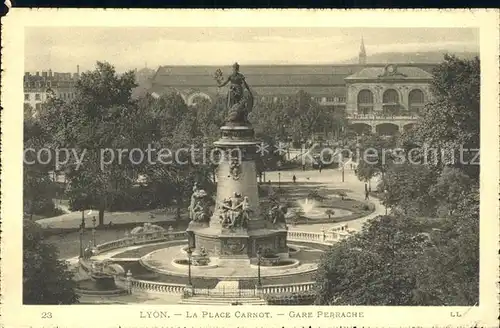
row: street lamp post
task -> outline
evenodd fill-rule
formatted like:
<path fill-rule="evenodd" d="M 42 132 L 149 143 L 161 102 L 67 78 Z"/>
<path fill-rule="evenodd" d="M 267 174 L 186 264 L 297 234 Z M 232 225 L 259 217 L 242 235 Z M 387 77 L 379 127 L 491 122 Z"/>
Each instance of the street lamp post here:
<path fill-rule="evenodd" d="M 384 191 L 384 197 L 385 203 L 384 201 L 385 205 L 384 203 L 385 207 L 385 214 L 387 217 L 388 213 L 387 202 L 387 198 L 388 192 L 386 188 Z"/>
<path fill-rule="evenodd" d="M 278 172 L 278 187 L 280 190 L 280 178 L 281 174 L 282 173 Z"/>
<path fill-rule="evenodd" d="M 345 166 L 343 162 L 342 164 L 342 182 L 346 181 L 344 179 L 344 172 Z"/>
<path fill-rule="evenodd" d="M 261 248 L 260 246 L 257 250 L 258 268 L 258 280 L 257 285 L 259 289 L 262 286 L 261 281 Z"/>
<path fill-rule="evenodd" d="M 78 257 L 83 258 L 84 254 L 83 243 L 83 238 L 84 226 L 82 223 L 80 226 L 79 236 L 80 250 L 79 254 L 81 255 Z"/>
<path fill-rule="evenodd" d="M 83 240 L 84 233 L 85 227 L 85 219 L 84 214 L 85 216 L 84 210 L 82 210 L 82 217 L 80 227 L 80 234 L 79 238 L 80 246 L 80 257 L 84 258 L 83 257 L 84 255 Z"/>
<path fill-rule="evenodd" d="M 92 223 L 93 223 L 92 234 L 93 246 L 96 247 L 96 220 L 95 216 L 93 216 Z"/>
<path fill-rule="evenodd" d="M 191 286 L 192 286 L 191 269 L 191 264 L 192 254 L 193 252 L 191 247 L 189 246 L 187 250 L 188 258 L 188 285 Z"/>

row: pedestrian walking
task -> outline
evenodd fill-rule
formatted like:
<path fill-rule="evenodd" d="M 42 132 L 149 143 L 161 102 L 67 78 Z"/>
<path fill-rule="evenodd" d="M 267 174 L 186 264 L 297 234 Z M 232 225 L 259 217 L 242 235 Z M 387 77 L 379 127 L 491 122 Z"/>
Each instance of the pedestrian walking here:
<path fill-rule="evenodd" d="M 369 200 L 369 193 L 367 189 L 365 192 L 365 200 Z"/>
<path fill-rule="evenodd" d="M 306 167 L 305 164 L 302 164 L 302 169 L 304 172 Z"/>
<path fill-rule="evenodd" d="M 294 184 L 296 181 L 296 177 L 294 174 L 292 178 Z"/>
<path fill-rule="evenodd" d="M 320 174 L 322 170 L 322 166 L 320 163 L 319 165 L 319 172 Z"/>

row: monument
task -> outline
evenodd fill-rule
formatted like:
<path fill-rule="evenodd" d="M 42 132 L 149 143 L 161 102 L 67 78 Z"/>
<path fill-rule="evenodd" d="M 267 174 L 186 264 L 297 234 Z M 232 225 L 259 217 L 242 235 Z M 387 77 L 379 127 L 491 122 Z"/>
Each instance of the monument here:
<path fill-rule="evenodd" d="M 253 107 L 254 99 L 250 88 L 246 82 L 244 75 L 239 72 L 239 65 L 235 62 L 232 74 L 224 81 L 220 70 L 216 71 L 214 77 L 220 88 L 230 83 L 227 98 L 227 107 L 228 113 L 225 125 L 221 127 L 221 138 L 213 144 L 218 148 L 221 157 L 217 171 L 217 194 L 215 200 L 214 210 L 211 212 L 208 194 L 195 184 L 190 206 L 190 217 L 191 221 L 187 229 L 189 246 L 197 250 L 203 250 L 211 256 L 221 259 L 249 259 L 257 257 L 258 249 L 265 250 L 271 250 L 282 258 L 288 258 L 287 231 L 285 219 L 285 211 L 282 207 L 276 206 L 267 213 L 260 213 L 256 168 L 256 153 L 258 141 L 254 138 L 254 131 L 247 117 Z"/>

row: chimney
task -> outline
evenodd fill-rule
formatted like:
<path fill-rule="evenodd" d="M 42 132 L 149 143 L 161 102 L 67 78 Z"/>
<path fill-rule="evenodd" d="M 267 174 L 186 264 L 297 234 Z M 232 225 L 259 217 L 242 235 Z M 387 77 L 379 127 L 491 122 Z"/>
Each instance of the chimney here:
<path fill-rule="evenodd" d="M 77 65 L 77 76 L 79 76 L 80 72 L 80 67 L 81 66 Z"/>

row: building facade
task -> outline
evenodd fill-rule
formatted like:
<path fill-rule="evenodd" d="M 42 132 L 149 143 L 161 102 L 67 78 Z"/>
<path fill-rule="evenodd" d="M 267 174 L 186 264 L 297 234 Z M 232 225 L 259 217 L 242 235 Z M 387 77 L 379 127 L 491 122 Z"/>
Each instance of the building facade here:
<path fill-rule="evenodd" d="M 358 72 L 345 78 L 347 99 L 346 106 L 346 112 L 351 128 L 359 134 L 368 131 L 381 134 L 390 135 L 410 128 L 415 124 L 424 105 L 431 99 L 430 84 L 432 80 L 432 74 L 418 67 L 400 66 L 391 64 L 384 67 L 365 67 Z"/>
<path fill-rule="evenodd" d="M 370 131 L 385 134 L 394 134 L 412 126 L 418 118 L 418 112 L 430 98 L 430 85 L 432 78 L 432 71 L 437 64 L 402 63 L 396 64 L 366 64 L 366 48 L 362 40 L 360 48 L 358 64 L 338 65 L 250 65 L 241 67 L 241 72 L 252 89 L 257 102 L 267 103 L 284 101 L 295 95 L 301 90 L 307 92 L 318 104 L 329 107 L 334 111 L 345 111 L 351 129 L 359 134 Z M 225 90 L 218 88 L 213 76 L 217 69 L 221 69 L 226 76 L 231 73 L 231 67 L 199 66 L 160 66 L 148 83 L 147 92 L 159 97 L 164 94 L 174 92 L 182 96 L 188 105 L 193 105 L 200 99 L 207 99 L 211 101 L 225 94 Z"/>
<path fill-rule="evenodd" d="M 29 105 L 36 110 L 35 112 L 40 110 L 41 106 L 49 97 L 52 94 L 65 101 L 68 101 L 74 98 L 76 94 L 76 82 L 79 78 L 79 69 L 77 68 L 77 73 L 61 73 L 49 71 L 35 72 L 36 73 L 25 72 L 23 81 L 24 83 L 24 103 Z"/>

